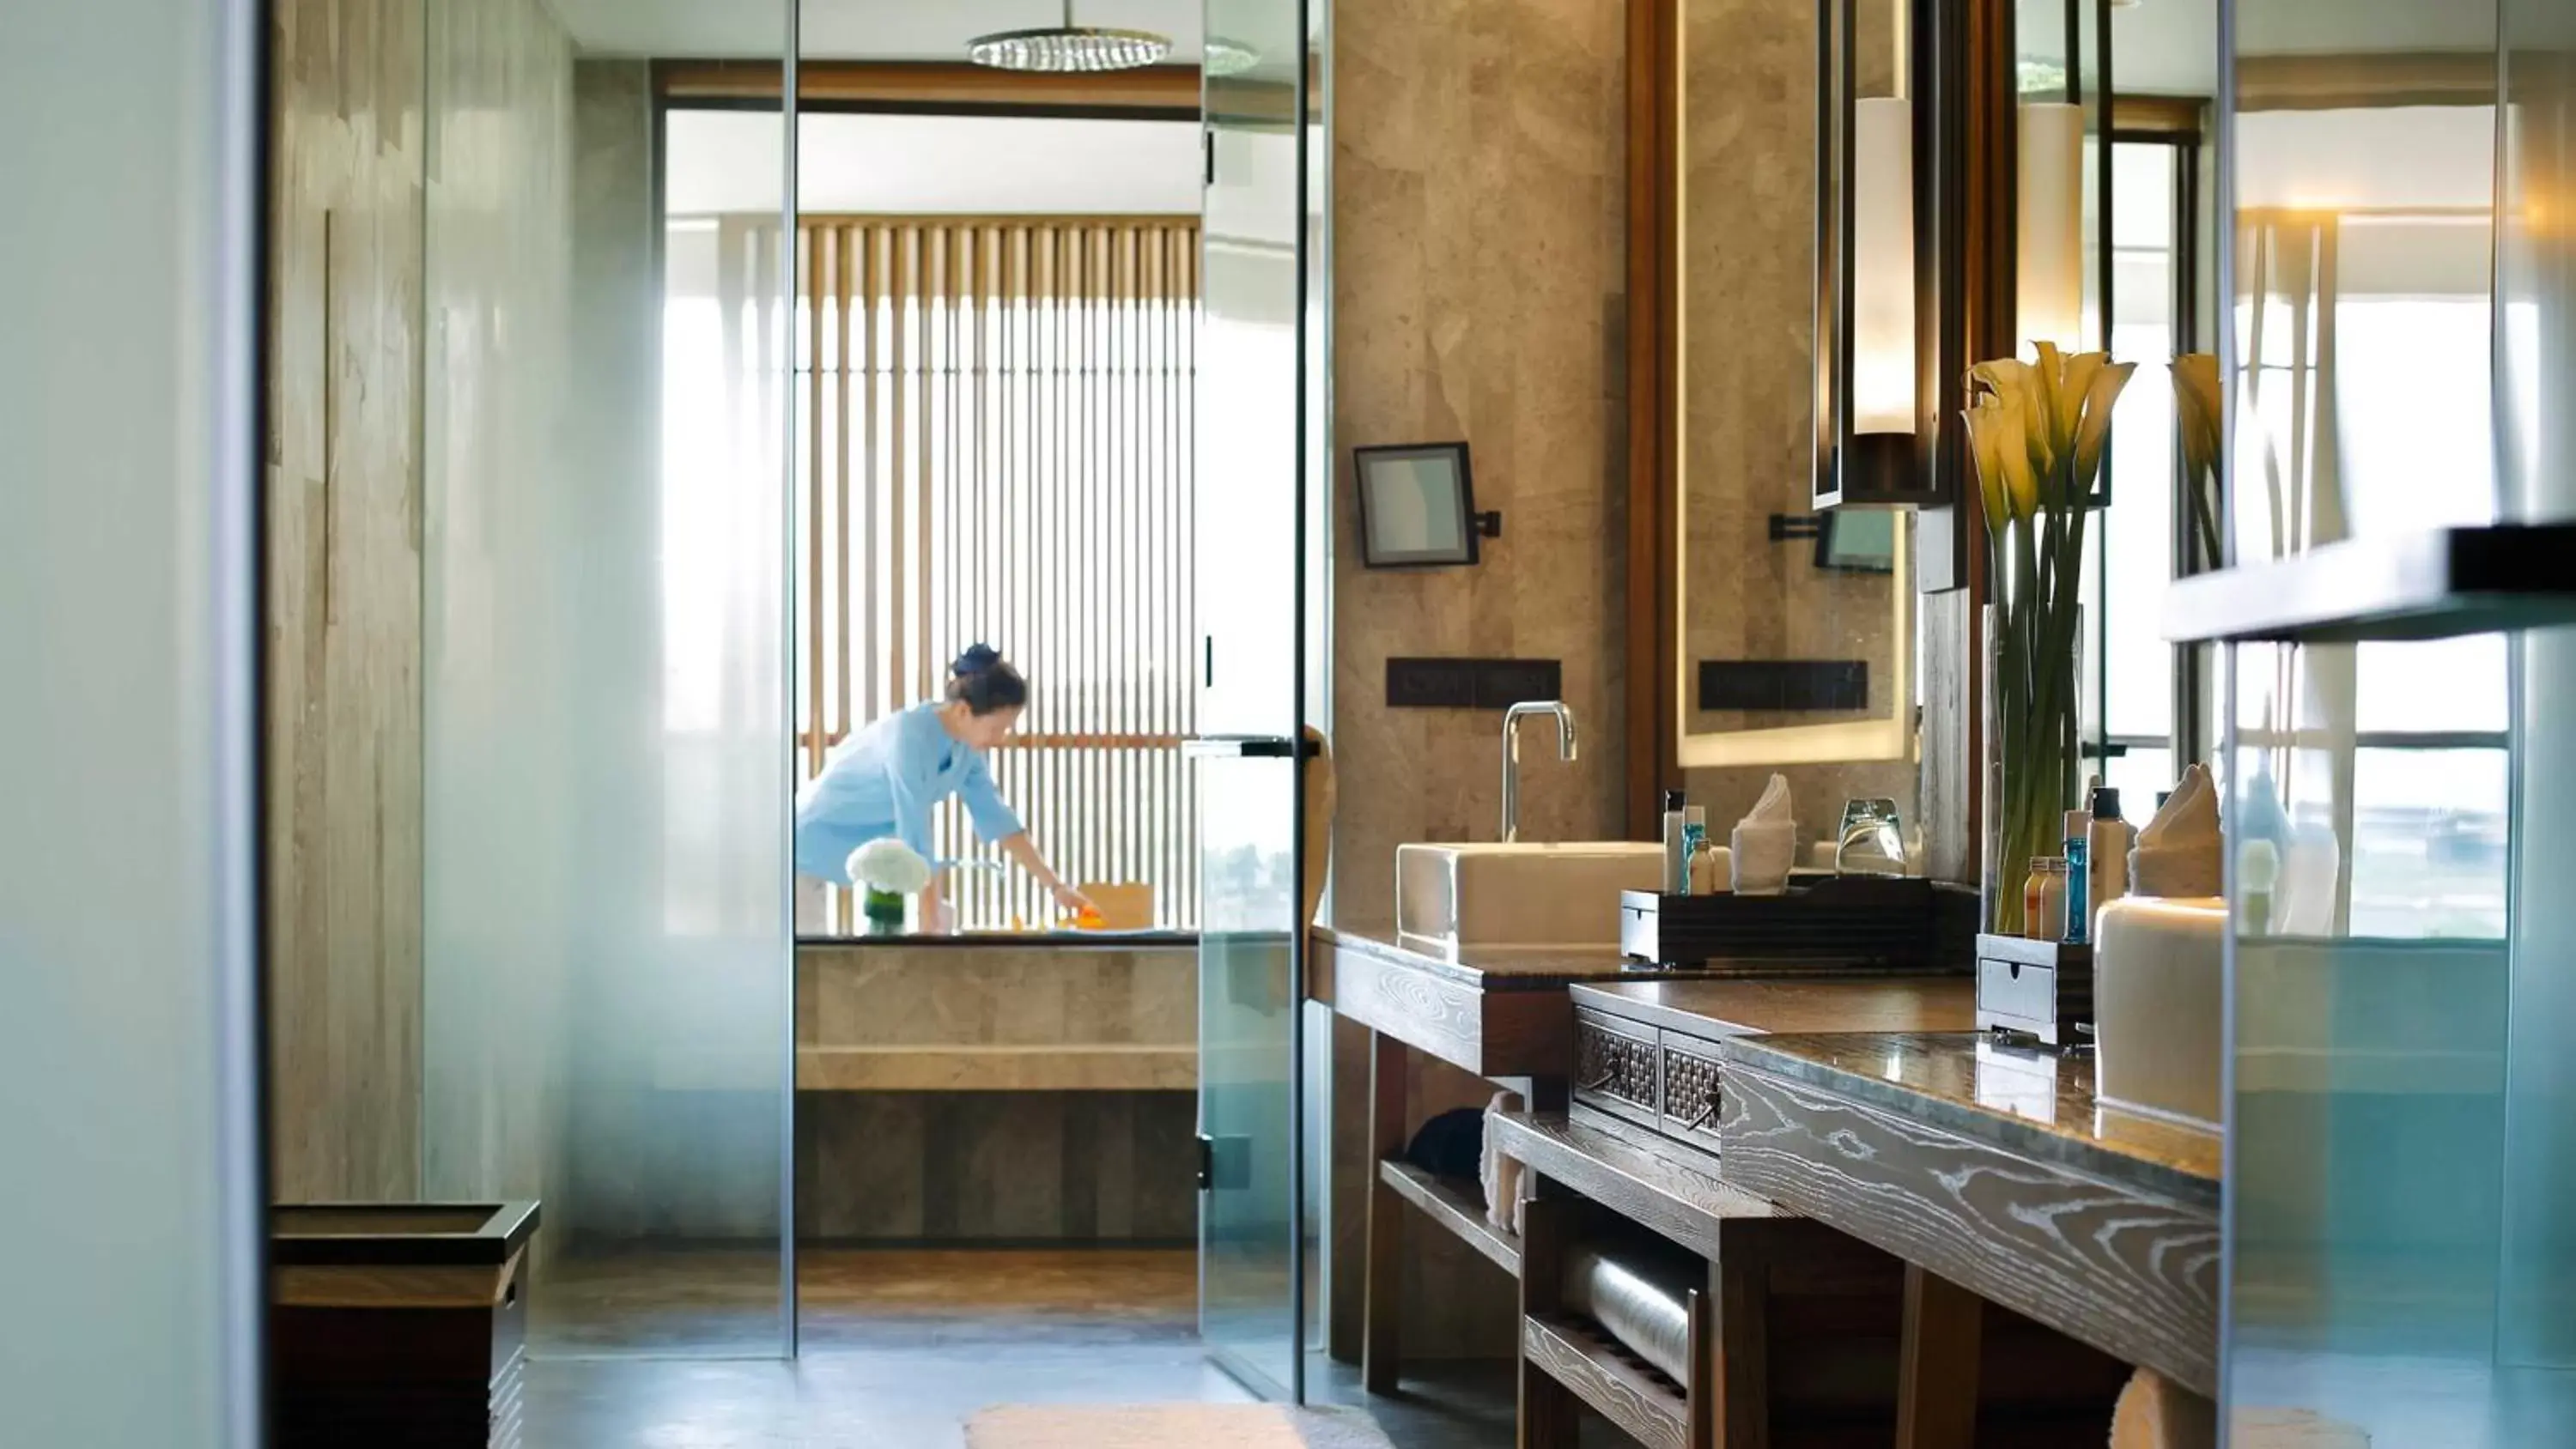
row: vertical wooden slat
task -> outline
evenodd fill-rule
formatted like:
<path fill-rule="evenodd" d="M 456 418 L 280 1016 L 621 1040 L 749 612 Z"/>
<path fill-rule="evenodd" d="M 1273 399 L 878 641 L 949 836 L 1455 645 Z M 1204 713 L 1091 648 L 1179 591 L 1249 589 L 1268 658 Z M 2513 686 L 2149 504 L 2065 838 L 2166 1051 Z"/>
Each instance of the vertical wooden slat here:
<path fill-rule="evenodd" d="M 802 620 L 807 646 L 807 775 L 820 773 L 825 745 L 824 640 L 820 624 L 823 617 L 824 563 L 824 377 L 822 296 L 826 279 L 822 230 L 806 227 L 801 250 L 804 278 L 798 294 L 803 299 L 808 323 L 805 334 L 807 383 L 806 460 L 807 607 Z"/>
<path fill-rule="evenodd" d="M 834 421 L 835 546 L 839 562 L 834 604 L 837 676 L 837 725 L 843 732 L 854 732 L 863 726 L 854 713 L 852 616 L 851 597 L 857 585 L 852 564 L 850 514 L 853 498 L 851 483 L 852 353 L 853 249 L 859 235 L 855 227 L 835 227 L 833 286 L 836 307 Z"/>
<path fill-rule="evenodd" d="M 805 321 L 743 311 L 744 369 L 763 372 L 760 348 L 791 339 L 804 350 L 806 572 L 800 748 L 811 771 L 846 734 L 940 686 L 946 659 L 979 637 L 1003 646 L 1037 682 L 1026 747 L 1002 751 L 996 775 L 1068 878 L 1151 882 L 1163 923 L 1196 922 L 1195 784 L 1174 741 L 1194 727 L 1198 673 L 1191 491 L 1197 231 L 1189 223 L 831 218 L 806 222 L 796 256 Z M 969 925 L 1049 924 L 1056 911 L 1028 880 L 969 875 L 953 897 Z M 971 822 L 953 801 L 935 823 L 943 854 L 970 850 Z M 746 225 L 733 263 L 756 274 L 779 260 Z"/>

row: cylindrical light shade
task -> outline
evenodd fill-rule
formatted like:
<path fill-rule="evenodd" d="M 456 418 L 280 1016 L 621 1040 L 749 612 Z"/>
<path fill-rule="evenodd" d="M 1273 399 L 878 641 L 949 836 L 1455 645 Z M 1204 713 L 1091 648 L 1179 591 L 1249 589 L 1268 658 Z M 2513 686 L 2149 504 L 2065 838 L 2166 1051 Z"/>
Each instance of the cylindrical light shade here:
<path fill-rule="evenodd" d="M 1910 104 L 1906 99 L 1881 97 L 1856 100 L 1853 126 L 1852 426 L 1855 433 L 1913 433 L 1917 426 L 1915 268 Z"/>
<path fill-rule="evenodd" d="M 2082 182 L 2085 119 L 2082 106 L 2061 102 L 2027 102 L 2020 105 L 2019 176 L 2017 203 L 2017 336 L 2025 352 L 2030 344 L 2044 340 L 2066 350 L 2079 350 L 2086 344 L 2080 335 L 2083 279 Z"/>

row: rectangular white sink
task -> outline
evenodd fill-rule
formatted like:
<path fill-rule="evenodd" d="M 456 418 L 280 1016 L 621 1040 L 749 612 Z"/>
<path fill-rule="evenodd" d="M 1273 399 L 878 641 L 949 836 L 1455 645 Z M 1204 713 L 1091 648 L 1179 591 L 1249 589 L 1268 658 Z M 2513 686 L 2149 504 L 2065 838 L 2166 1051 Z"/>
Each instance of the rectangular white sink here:
<path fill-rule="evenodd" d="M 1650 842 L 1556 842 L 1552 843 L 1428 843 L 1399 845 L 1397 853 L 1397 927 L 1400 936 L 1455 948 L 1486 946 L 1615 949 L 1619 939 L 1621 890 L 1656 890 L 1662 878 L 1662 848 Z"/>

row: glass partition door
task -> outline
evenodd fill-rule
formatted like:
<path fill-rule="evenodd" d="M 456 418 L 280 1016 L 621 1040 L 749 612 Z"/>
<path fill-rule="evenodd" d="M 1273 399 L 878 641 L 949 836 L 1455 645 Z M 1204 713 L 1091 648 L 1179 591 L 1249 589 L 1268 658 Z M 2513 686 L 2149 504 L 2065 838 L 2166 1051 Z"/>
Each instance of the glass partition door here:
<path fill-rule="evenodd" d="M 656 8 L 654 49 L 688 44 L 684 21 L 726 26 L 745 96 L 707 156 L 670 151 L 652 62 L 584 52 L 541 5 L 432 0 L 430 30 L 425 507 L 424 1181 L 436 1198 L 540 1198 L 544 1215 L 533 1259 L 531 1353 L 775 1357 L 792 1349 L 787 1182 L 792 1035 L 789 923 L 788 478 L 792 294 L 790 138 L 777 100 L 791 75 L 793 0 L 685 0 Z"/>
<path fill-rule="evenodd" d="M 1302 1399 L 1303 1244 L 1300 1237 L 1299 1021 L 1303 974 L 1301 823 L 1305 397 L 1305 5 L 1302 0 L 1208 0 L 1205 25 L 1210 54 L 1238 58 L 1207 69 L 1202 338 L 1196 392 L 1196 590 L 1201 627 L 1199 720 L 1206 735 L 1194 743 L 1202 899 L 1200 1068 L 1202 1335 L 1213 1358 L 1261 1393 Z"/>

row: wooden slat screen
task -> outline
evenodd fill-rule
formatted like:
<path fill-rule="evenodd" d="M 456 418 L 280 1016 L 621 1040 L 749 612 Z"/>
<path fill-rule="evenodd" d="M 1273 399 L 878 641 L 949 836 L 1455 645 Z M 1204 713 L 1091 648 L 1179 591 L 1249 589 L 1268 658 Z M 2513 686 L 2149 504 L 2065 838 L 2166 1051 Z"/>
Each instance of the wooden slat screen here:
<path fill-rule="evenodd" d="M 992 642 L 1031 679 L 1032 699 L 1017 736 L 991 759 L 998 783 L 1054 866 L 1073 882 L 1142 882 L 1155 887 L 1158 925 L 1188 929 L 1197 923 L 1195 808 L 1180 742 L 1193 731 L 1192 406 L 1199 250 L 1196 218 L 809 217 L 798 230 L 799 761 L 810 776 L 847 731 L 941 691 L 948 662 L 972 642 Z M 951 893 L 964 929 L 1053 924 L 1059 912 L 1019 874 L 961 871 Z M 943 856 L 985 855 L 953 801 L 935 827 Z"/>

